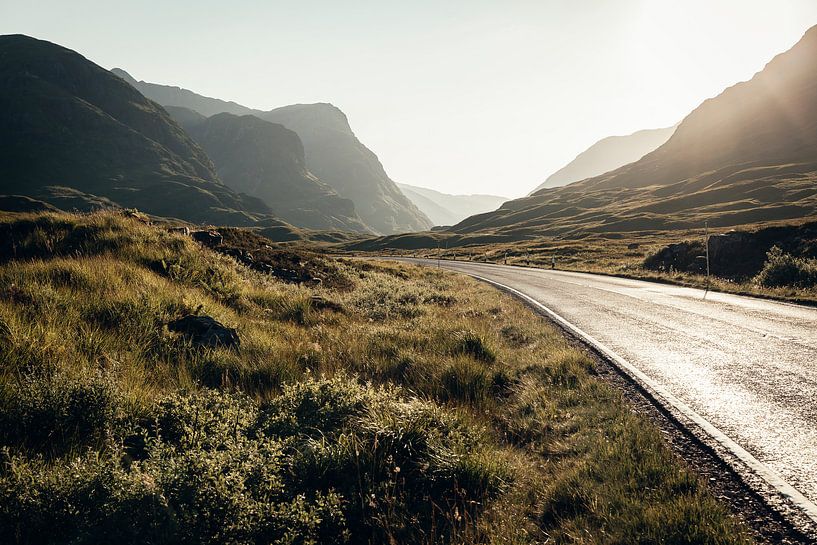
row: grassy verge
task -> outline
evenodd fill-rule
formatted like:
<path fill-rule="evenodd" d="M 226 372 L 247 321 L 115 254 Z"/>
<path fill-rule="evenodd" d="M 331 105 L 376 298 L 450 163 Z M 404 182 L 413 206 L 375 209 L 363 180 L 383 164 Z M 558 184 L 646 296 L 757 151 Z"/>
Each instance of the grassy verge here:
<path fill-rule="evenodd" d="M 556 257 L 556 268 L 569 271 L 602 274 L 635 279 L 653 281 L 736 294 L 757 296 L 776 300 L 803 303 L 812 305 L 817 304 L 817 287 L 807 287 L 788 285 L 772 287 L 763 285 L 754 279 L 734 280 L 685 272 L 652 270 L 643 266 L 645 258 L 670 244 L 703 238 L 702 232 L 680 231 L 638 235 L 631 234 L 608 238 L 588 237 L 584 239 L 566 240 L 547 239 L 434 250 L 391 250 L 383 253 L 409 256 L 464 260 L 544 268 L 551 268 L 551 259 Z"/>
<path fill-rule="evenodd" d="M 750 542 L 743 529 L 709 493 L 703 483 L 668 451 L 657 429 L 630 412 L 617 392 L 595 378 L 592 361 L 516 300 L 467 277 L 399 264 L 334 260 L 302 252 L 297 260 L 287 253 L 288 266 L 309 268 L 322 281 L 291 285 L 241 265 L 186 238 L 113 214 L 80 215 L 5 215 L 0 222 L 8 243 L 0 251 L 0 534 L 10 543 L 602 543 L 733 544 Z M 188 314 L 205 314 L 238 331 L 241 348 L 202 348 L 167 328 L 167 322 Z"/>

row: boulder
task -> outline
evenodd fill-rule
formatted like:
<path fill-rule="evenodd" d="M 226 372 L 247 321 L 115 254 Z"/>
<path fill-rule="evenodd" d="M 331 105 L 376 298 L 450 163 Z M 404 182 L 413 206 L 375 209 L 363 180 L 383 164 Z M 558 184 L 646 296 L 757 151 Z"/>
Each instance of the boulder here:
<path fill-rule="evenodd" d="M 741 253 L 745 251 L 748 245 L 752 243 L 750 234 L 745 232 L 735 231 L 731 231 L 723 234 L 717 234 L 709 236 L 709 250 L 711 259 L 739 257 Z"/>
<path fill-rule="evenodd" d="M 174 226 L 167 228 L 168 232 L 185 236 L 190 236 L 190 231 L 189 227 L 185 226 Z"/>
<path fill-rule="evenodd" d="M 225 326 L 210 316 L 202 315 L 188 315 L 168 323 L 168 329 L 188 337 L 195 346 L 204 347 L 222 347 L 238 349 L 240 345 L 240 340 L 236 330 Z"/>
<path fill-rule="evenodd" d="M 190 235 L 193 239 L 202 244 L 209 247 L 213 247 L 222 244 L 223 240 L 222 235 L 218 231 L 210 230 L 201 230 L 197 231 L 193 231 Z"/>

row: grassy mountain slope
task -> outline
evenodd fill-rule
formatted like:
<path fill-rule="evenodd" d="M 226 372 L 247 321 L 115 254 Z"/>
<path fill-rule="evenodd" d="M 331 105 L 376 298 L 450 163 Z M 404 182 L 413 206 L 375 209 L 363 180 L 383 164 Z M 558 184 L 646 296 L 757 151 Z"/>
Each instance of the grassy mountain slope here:
<path fill-rule="evenodd" d="M 270 213 L 261 201 L 238 195 L 220 182 L 209 159 L 164 110 L 118 78 L 74 52 L 51 43 L 19 35 L 0 36 L 0 192 L 58 200 L 65 190 L 52 188 L 59 185 L 74 190 L 74 204 L 91 206 L 102 197 L 127 207 L 137 207 L 153 214 L 180 217 L 188 220 L 248 224 Z"/>
<path fill-rule="evenodd" d="M 464 218 L 457 218 L 454 212 L 434 200 L 423 194 L 414 191 L 412 187 L 401 184 L 397 184 L 403 194 L 417 206 L 432 222 L 436 226 L 452 225 Z"/>
<path fill-rule="evenodd" d="M 354 201 L 358 213 L 365 223 L 377 232 L 390 233 L 423 230 L 432 227 L 432 222 L 406 197 L 389 177 L 375 154 L 359 141 L 352 131 L 344 113 L 331 104 L 299 104 L 280 108 L 262 114 L 264 119 L 281 124 L 295 131 L 304 143 L 308 168 L 341 195 Z"/>
<path fill-rule="evenodd" d="M 220 182 L 208 157 L 169 116 L 162 108 L 116 77 L 74 52 L 51 43 L 19 35 L 0 36 L 0 193 L 35 196 L 58 204 L 67 193 L 72 195 L 71 203 L 78 208 L 92 207 L 106 199 L 127 207 L 136 207 L 157 215 L 172 216 L 188 220 L 248 224 L 268 214 L 269 210 L 259 200 L 238 195 Z"/>
<path fill-rule="evenodd" d="M 594 376 L 593 362 L 522 304 L 474 280 L 441 271 L 359 261 L 334 261 L 314 254 L 266 249 L 253 255 L 323 277 L 320 286 L 289 284 L 253 271 L 182 236 L 111 213 L 78 216 L 47 214 L 2 215 L 0 222 L 0 532 L 5 542 L 26 544 L 77 543 L 418 543 L 602 543 L 749 544 L 743 529 L 709 493 L 705 484 L 670 454 L 659 431 L 627 409 L 619 394 Z M 188 314 L 204 314 L 237 331 L 240 348 L 198 346 L 167 324 Z M 235 229 L 224 242 L 264 248 L 265 240 Z"/>
<path fill-rule="evenodd" d="M 603 174 L 638 160 L 648 153 L 663 145 L 673 134 L 676 127 L 642 130 L 626 136 L 613 136 L 605 138 L 597 142 L 581 153 L 572 161 L 551 175 L 531 193 L 544 188 L 557 187 Z"/>
<path fill-rule="evenodd" d="M 164 105 L 189 108 L 206 116 L 224 112 L 240 115 L 252 115 L 271 122 L 281 124 L 297 133 L 305 148 L 307 169 L 332 188 L 342 197 L 352 200 L 359 216 L 369 228 L 379 233 L 390 233 L 423 230 L 431 227 L 432 223 L 414 204 L 403 195 L 384 170 L 376 155 L 358 140 L 352 131 L 345 115 L 337 108 L 329 104 L 301 104 L 283 107 L 267 112 L 251 109 L 233 103 L 201 96 L 184 89 L 136 80 L 121 69 L 115 69 L 115 73 L 124 78 L 146 96 Z"/>
<path fill-rule="evenodd" d="M 544 234 L 573 236 L 588 232 L 612 232 L 684 228 L 702 225 L 704 221 L 717 226 L 741 225 L 761 221 L 803 218 L 817 214 L 817 82 L 814 76 L 817 65 L 817 30 L 815 26 L 791 50 L 776 57 L 749 81 L 738 84 L 702 104 L 686 117 L 666 143 L 640 160 L 609 173 L 558 188 L 541 190 L 528 197 L 505 203 L 498 211 L 469 218 L 453 228 L 455 232 L 494 232 L 521 239 Z"/>
<path fill-rule="evenodd" d="M 342 198 L 330 187 L 306 170 L 303 146 L 297 134 L 283 126 L 265 121 L 250 115 L 239 116 L 223 113 L 206 118 L 189 109 L 168 107 L 170 112 L 211 158 L 221 179 L 232 189 L 261 199 L 271 208 L 274 214 L 295 226 L 314 229 L 346 230 L 360 232 L 369 232 L 357 215 L 352 201 Z"/>
<path fill-rule="evenodd" d="M 452 225 L 472 215 L 494 210 L 509 199 L 500 196 L 479 194 L 463 195 L 452 195 L 426 188 L 397 183 L 399 189 L 424 213 L 437 225 Z"/>

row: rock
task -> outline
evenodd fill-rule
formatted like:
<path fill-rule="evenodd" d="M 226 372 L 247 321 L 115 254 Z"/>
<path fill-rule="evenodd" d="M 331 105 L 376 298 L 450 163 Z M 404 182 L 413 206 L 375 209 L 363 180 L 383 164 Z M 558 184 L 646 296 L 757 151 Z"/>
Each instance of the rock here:
<path fill-rule="evenodd" d="M 223 241 L 223 237 L 218 231 L 210 230 L 201 230 L 191 232 L 191 237 L 198 242 L 206 246 L 211 247 L 220 245 Z"/>
<path fill-rule="evenodd" d="M 640 245 L 638 244 L 640 243 L 631 243 L 627 245 L 627 249 L 632 250 L 638 249 Z"/>
<path fill-rule="evenodd" d="M 147 225 L 151 225 L 152 223 L 150 219 L 147 215 L 142 213 L 135 209 L 126 209 L 124 212 L 125 217 L 132 219 Z"/>
<path fill-rule="evenodd" d="M 697 244 L 689 242 L 672 243 L 663 248 L 653 255 L 648 257 L 644 263 L 645 267 L 653 270 L 670 271 L 699 272 L 700 268 L 697 258 L 700 253 L 704 251 L 702 244 Z"/>
<path fill-rule="evenodd" d="M 173 226 L 175 227 L 170 227 L 166 230 L 171 233 L 180 234 L 184 236 L 190 236 L 191 231 L 190 231 L 189 227 L 185 226 Z"/>
<path fill-rule="evenodd" d="M 737 231 L 731 231 L 726 233 L 717 235 L 711 235 L 709 238 L 709 248 L 710 256 L 713 260 L 722 257 L 730 257 L 733 255 L 739 255 L 751 241 L 749 233 Z"/>
<path fill-rule="evenodd" d="M 238 349 L 240 345 L 240 340 L 236 330 L 225 326 L 210 316 L 188 315 L 168 323 L 168 329 L 188 337 L 195 346 L 206 347 L 221 347 Z"/>

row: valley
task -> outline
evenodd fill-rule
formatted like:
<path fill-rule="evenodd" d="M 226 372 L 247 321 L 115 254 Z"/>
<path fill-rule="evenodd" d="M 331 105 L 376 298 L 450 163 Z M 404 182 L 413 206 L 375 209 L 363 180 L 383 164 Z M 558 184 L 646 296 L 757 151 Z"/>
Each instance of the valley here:
<path fill-rule="evenodd" d="M 656 51 L 676 52 L 655 65 L 651 43 L 633 41 L 642 12 L 611 43 L 585 50 L 577 26 L 542 32 L 510 5 L 489 17 L 390 35 L 418 6 L 390 15 L 381 32 L 363 27 L 381 8 L 353 14 L 328 6 L 287 11 L 237 5 L 217 35 L 201 39 L 217 10 L 191 10 L 184 24 L 170 5 L 128 51 L 103 46 L 134 38 L 123 29 L 90 41 L 68 24 L 50 42 L 44 32 L 0 34 L 0 541 L 16 544 L 295 544 L 608 545 L 631 543 L 679 545 L 808 544 L 817 540 L 817 429 L 814 425 L 817 345 L 817 25 L 768 58 L 744 46 L 755 74 L 737 82 L 708 95 L 673 71 L 717 82 L 696 43 L 654 39 Z M 620 110 L 654 78 L 665 87 L 622 116 Z M 740 54 L 709 34 L 722 60 Z M 325 11 L 335 17 L 313 27 L 306 19 Z M 303 23 L 296 47 L 280 45 Z M 611 61 L 610 51 L 629 51 L 625 63 Z M 243 31 L 263 20 L 263 33 Z M 174 32 L 153 31 L 172 21 Z"/>

